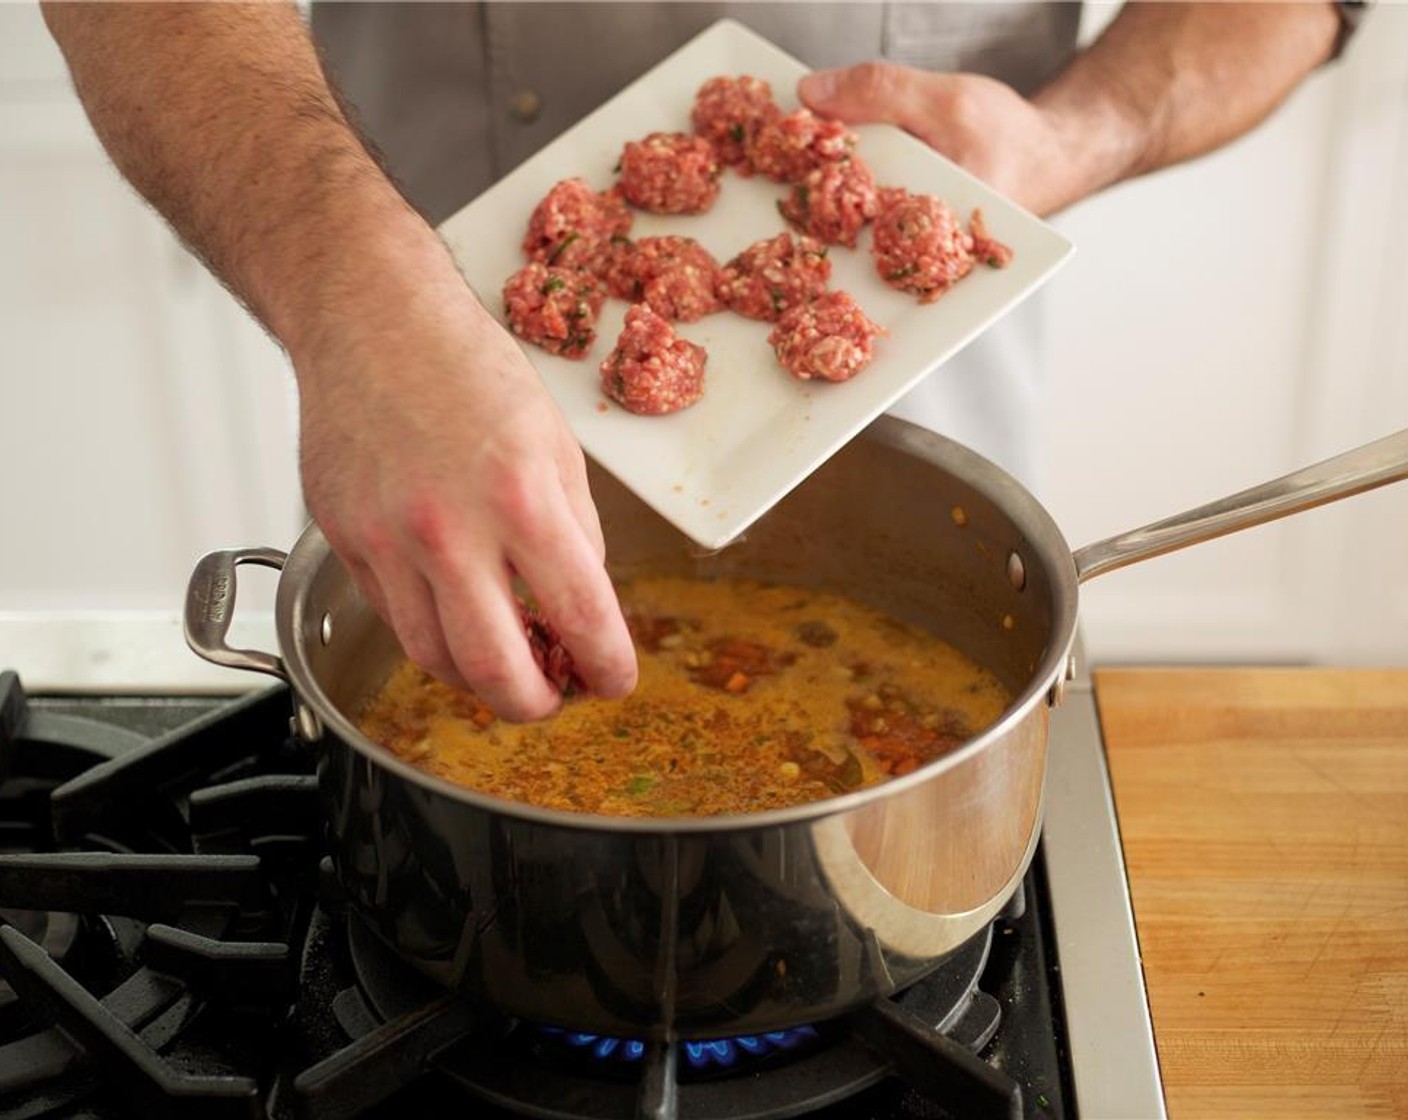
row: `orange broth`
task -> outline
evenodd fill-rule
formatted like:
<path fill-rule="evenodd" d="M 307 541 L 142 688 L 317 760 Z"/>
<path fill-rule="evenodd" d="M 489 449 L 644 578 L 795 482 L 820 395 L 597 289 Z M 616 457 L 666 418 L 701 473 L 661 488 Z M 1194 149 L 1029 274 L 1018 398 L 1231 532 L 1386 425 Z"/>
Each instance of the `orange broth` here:
<path fill-rule="evenodd" d="M 799 588 L 742 581 L 705 581 L 653 576 L 619 586 L 641 665 L 639 685 L 622 701 L 572 696 L 550 720 L 525 725 L 499 721 L 474 695 L 443 686 L 408 661 L 397 669 L 359 715 L 360 730 L 407 762 L 445 779 L 495 796 L 555 809 L 620 816 L 698 816 L 759 811 L 818 800 L 905 774 L 951 750 L 996 720 L 1011 698 L 994 677 L 937 637 L 845 598 Z"/>

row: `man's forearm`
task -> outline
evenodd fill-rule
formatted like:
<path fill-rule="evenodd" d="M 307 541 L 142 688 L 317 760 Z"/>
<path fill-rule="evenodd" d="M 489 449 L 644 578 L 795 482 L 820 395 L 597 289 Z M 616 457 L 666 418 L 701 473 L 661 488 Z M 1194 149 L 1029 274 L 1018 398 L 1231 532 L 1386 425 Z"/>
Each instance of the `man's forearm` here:
<path fill-rule="evenodd" d="M 1252 129 L 1283 101 L 1300 80 L 1329 57 L 1339 30 L 1339 18 L 1331 3 L 1216 3 L 1127 3 L 1103 35 L 1033 98 L 1036 105 L 1063 122 L 1071 143 L 1080 148 L 1076 163 L 1087 181 L 1071 185 L 1074 199 L 1111 184 L 1204 154 Z"/>
<path fill-rule="evenodd" d="M 81 100 L 103 144 L 123 174 L 169 220 L 180 235 L 292 351 L 325 311 L 353 293 L 359 278 L 397 258 L 444 255 L 432 233 L 392 187 L 355 135 L 328 88 L 307 32 L 295 8 L 270 5 L 60 4 L 45 5 L 45 17 L 69 64 Z"/>

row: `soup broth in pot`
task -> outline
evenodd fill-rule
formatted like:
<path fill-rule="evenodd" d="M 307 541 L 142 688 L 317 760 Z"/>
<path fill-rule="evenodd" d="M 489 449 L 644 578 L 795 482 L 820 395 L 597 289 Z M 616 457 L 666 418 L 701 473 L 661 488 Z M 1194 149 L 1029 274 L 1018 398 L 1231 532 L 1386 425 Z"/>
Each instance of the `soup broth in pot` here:
<path fill-rule="evenodd" d="M 553 809 L 618 816 L 686 817 L 753 812 L 820 800 L 910 772 L 957 747 L 996 720 L 1012 698 L 996 678 L 939 638 L 847 598 L 802 588 L 743 581 L 652 577 L 632 580 L 617 587 L 640 659 L 639 685 L 625 700 L 569 697 L 554 718 L 529 725 L 501 722 L 476 696 L 443 685 L 409 662 L 403 663 L 358 714 L 362 732 L 420 769 L 484 793 Z"/>

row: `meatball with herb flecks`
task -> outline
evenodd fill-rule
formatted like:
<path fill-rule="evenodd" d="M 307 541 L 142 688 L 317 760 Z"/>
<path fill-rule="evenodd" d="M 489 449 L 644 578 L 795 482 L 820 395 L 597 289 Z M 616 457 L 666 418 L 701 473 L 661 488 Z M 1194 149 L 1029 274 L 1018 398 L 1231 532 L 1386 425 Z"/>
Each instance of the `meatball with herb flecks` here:
<path fill-rule="evenodd" d="M 521 248 L 529 260 L 553 266 L 598 270 L 601 264 L 601 255 L 612 236 L 625 236 L 631 228 L 633 217 L 617 189 L 597 193 L 581 178 L 558 181 L 532 212 Z"/>
<path fill-rule="evenodd" d="M 660 415 L 675 412 L 694 404 L 702 395 L 706 354 L 703 348 L 677 336 L 671 324 L 644 304 L 637 304 L 628 309 L 623 330 L 616 346 L 600 366 L 602 390 L 609 397 L 631 412 L 643 415 Z"/>
<path fill-rule="evenodd" d="M 718 290 L 722 274 L 717 261 L 705 248 L 692 238 L 674 235 L 643 238 L 626 247 L 614 258 L 607 276 L 608 287 L 613 295 L 634 302 L 645 302 L 658 314 L 668 319 L 689 322 L 723 309 Z"/>
<path fill-rule="evenodd" d="M 820 117 L 805 108 L 789 115 L 761 123 L 747 141 L 747 155 L 752 168 L 777 182 L 788 183 L 798 182 L 824 163 L 846 159 L 851 155 L 858 140 L 858 136 L 839 121 Z"/>
<path fill-rule="evenodd" d="M 515 335 L 550 353 L 572 359 L 580 359 L 586 355 L 594 342 L 596 321 L 606 296 L 594 277 L 585 272 L 532 262 L 509 278 L 504 287 L 503 298 L 509 326 Z"/>
<path fill-rule="evenodd" d="M 844 291 L 831 291 L 806 304 L 793 308 L 778 320 L 768 338 L 779 361 L 794 377 L 802 380 L 819 379 L 836 382 L 849 380 L 867 366 L 874 356 L 874 339 L 888 332 L 868 318 L 852 297 Z"/>
<path fill-rule="evenodd" d="M 724 266 L 718 291 L 729 309 L 750 318 L 773 322 L 785 312 L 818 296 L 825 290 L 831 274 L 831 266 L 826 247 L 812 238 L 783 232 L 772 238 L 754 243 Z"/>
<path fill-rule="evenodd" d="M 698 214 L 710 209 L 719 192 L 722 165 L 712 145 L 703 137 L 681 133 L 657 132 L 625 145 L 620 162 L 620 191 L 630 204 L 647 211 L 666 214 Z"/>
<path fill-rule="evenodd" d="M 892 288 L 918 296 L 922 303 L 934 302 L 973 269 L 975 262 L 973 239 L 963 228 L 956 214 L 940 199 L 932 195 L 912 194 L 900 188 L 886 188 L 880 192 L 878 213 L 874 223 L 871 251 L 879 276 Z"/>
<path fill-rule="evenodd" d="M 798 182 L 778 204 L 781 215 L 802 231 L 828 244 L 855 247 L 860 230 L 875 217 L 878 210 L 878 193 L 871 170 L 858 156 L 824 163 Z"/>
<path fill-rule="evenodd" d="M 738 77 L 719 76 L 706 81 L 697 92 L 691 115 L 691 123 L 695 133 L 707 139 L 714 147 L 721 161 L 747 176 L 753 172 L 747 156 L 747 141 L 761 124 L 781 117 L 781 111 L 773 100 L 770 86 L 766 81 L 746 75 Z"/>

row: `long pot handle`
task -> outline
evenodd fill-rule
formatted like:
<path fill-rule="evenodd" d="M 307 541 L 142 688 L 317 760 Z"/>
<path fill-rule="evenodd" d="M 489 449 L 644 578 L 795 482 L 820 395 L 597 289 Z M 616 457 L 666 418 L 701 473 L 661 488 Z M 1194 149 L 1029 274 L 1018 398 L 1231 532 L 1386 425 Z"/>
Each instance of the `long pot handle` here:
<path fill-rule="evenodd" d="M 1163 520 L 1094 543 L 1075 551 L 1073 555 L 1079 582 L 1134 563 L 1408 478 L 1408 430 L 1403 430 L 1284 476 Z"/>
<path fill-rule="evenodd" d="M 198 562 L 189 581 L 184 616 L 184 630 L 187 643 L 196 654 L 216 664 L 232 668 L 266 673 L 287 681 L 283 660 L 276 654 L 230 647 L 227 640 L 236 598 L 236 571 L 243 564 L 252 564 L 282 570 L 288 554 L 272 548 L 248 548 L 211 552 Z"/>

